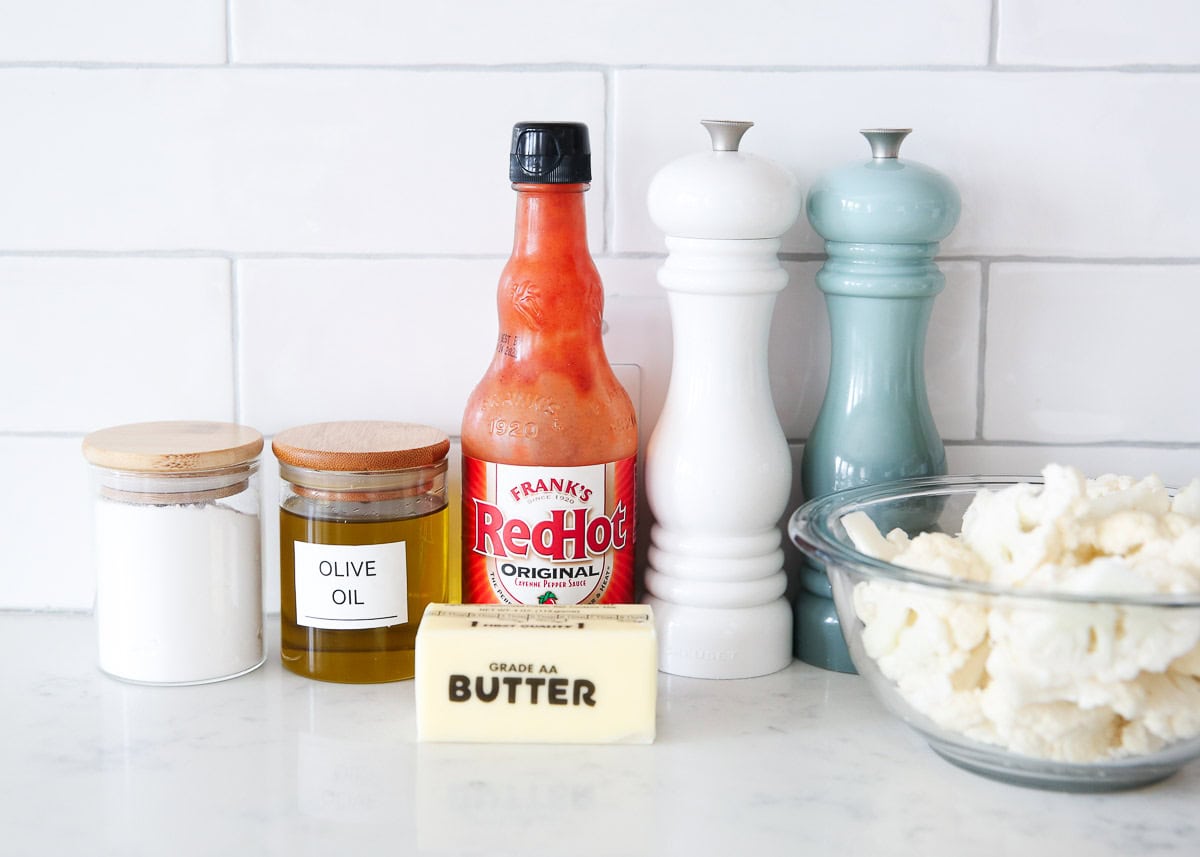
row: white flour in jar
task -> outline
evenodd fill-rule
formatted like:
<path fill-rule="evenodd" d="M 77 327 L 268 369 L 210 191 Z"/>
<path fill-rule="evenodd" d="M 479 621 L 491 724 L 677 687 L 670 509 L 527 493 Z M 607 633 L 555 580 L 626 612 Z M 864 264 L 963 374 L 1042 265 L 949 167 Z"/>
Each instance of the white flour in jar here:
<path fill-rule="evenodd" d="M 195 683 L 231 677 L 252 669 L 264 661 L 259 518 L 216 503 L 165 505 L 144 505 L 99 498 L 95 508 L 95 552 L 97 576 L 97 620 L 100 667 L 107 673 L 127 680 L 150 683 Z"/>

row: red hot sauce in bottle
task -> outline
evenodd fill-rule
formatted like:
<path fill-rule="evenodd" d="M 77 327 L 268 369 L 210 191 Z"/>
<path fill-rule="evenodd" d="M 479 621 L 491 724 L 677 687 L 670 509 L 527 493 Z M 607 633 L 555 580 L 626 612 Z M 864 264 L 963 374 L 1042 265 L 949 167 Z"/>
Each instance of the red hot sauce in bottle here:
<path fill-rule="evenodd" d="M 498 286 L 499 335 L 493 361 L 468 400 L 461 431 L 463 456 L 463 602 L 470 603 L 547 604 L 626 603 L 633 602 L 637 429 L 633 404 L 611 370 L 602 343 L 603 286 L 587 245 L 584 195 L 591 179 L 588 129 L 581 123 L 518 123 L 513 130 L 509 176 L 518 195 L 514 247 Z"/>

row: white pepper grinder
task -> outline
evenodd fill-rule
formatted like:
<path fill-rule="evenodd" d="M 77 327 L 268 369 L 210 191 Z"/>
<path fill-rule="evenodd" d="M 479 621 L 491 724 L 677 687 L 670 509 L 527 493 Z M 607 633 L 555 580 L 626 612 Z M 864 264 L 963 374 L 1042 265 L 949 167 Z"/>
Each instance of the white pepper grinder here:
<path fill-rule="evenodd" d="M 668 257 L 657 278 L 667 291 L 673 330 L 673 365 L 665 406 L 646 448 L 645 469 L 647 498 L 654 521 L 646 575 L 647 602 L 654 608 L 659 639 L 659 669 L 665 673 L 702 678 L 744 678 L 775 672 L 791 662 L 792 611 L 786 599 L 779 521 L 786 509 L 792 473 L 789 449 L 772 401 L 767 364 L 769 330 L 776 296 L 789 280 L 777 257 L 781 235 L 796 221 L 804 201 L 797 182 L 787 169 L 737 148 L 751 122 L 705 121 L 713 151 L 684 156 L 660 169 L 647 191 L 650 216 L 667 237 Z"/>

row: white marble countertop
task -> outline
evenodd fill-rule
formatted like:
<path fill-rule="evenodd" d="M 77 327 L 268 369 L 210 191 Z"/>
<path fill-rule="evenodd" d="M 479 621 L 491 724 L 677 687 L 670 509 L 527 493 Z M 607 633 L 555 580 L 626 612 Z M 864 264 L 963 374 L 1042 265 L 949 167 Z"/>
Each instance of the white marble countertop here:
<path fill-rule="evenodd" d="M 309 681 L 282 670 L 274 645 L 265 667 L 238 679 L 196 687 L 162 688 L 127 685 L 102 675 L 94 664 L 94 625 L 88 615 L 0 614 L 4 693 L 0 713 L 0 855 L 174 855 L 561 854 L 744 855 L 842 852 L 850 855 L 1089 854 L 1200 853 L 1200 763 L 1149 789 L 1106 795 L 1065 795 L 998 784 L 950 766 L 881 709 L 858 677 L 827 673 L 797 663 L 777 674 L 753 680 L 716 682 L 660 676 L 657 743 L 649 746 L 418 745 L 415 741 L 412 682 L 354 687 Z M 277 620 L 268 623 L 269 640 L 277 640 Z"/>

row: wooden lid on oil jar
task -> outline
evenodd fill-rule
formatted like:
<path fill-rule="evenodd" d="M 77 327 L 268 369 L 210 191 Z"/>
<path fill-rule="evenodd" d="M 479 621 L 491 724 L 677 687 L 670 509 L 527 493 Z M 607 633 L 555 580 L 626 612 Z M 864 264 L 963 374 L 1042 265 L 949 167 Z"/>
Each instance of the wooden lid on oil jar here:
<path fill-rule="evenodd" d="M 382 421 L 344 421 L 311 424 L 288 429 L 276 435 L 271 448 L 281 463 L 313 470 L 352 472 L 393 471 L 433 465 L 446 457 L 450 444 L 447 434 L 431 426 L 411 423 Z"/>
<path fill-rule="evenodd" d="M 305 496 L 369 502 L 425 493 L 446 471 L 449 436 L 439 429 L 421 424 L 384 421 L 343 421 L 312 424 L 286 429 L 275 436 L 272 449 L 280 464 L 280 475 Z"/>

